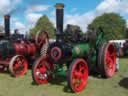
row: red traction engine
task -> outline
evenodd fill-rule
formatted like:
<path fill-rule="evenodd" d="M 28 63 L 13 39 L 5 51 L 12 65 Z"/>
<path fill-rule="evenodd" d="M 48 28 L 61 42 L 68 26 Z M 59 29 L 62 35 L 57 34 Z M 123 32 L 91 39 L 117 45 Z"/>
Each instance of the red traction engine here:
<path fill-rule="evenodd" d="M 35 60 L 37 56 L 38 56 L 41 51 L 42 53 L 41 48 L 48 43 L 47 40 L 48 40 L 48 36 L 46 32 L 42 31 L 37 32 L 37 33 L 34 39 L 28 39 L 26 38 L 18 40 L 20 39 L 18 38 L 14 38 L 13 35 L 10 35 L 10 30 L 9 25 L 10 27 L 9 20 L 10 22 L 10 17 L 11 16 L 7 15 L 5 17 L 5 30 L 4 39 L 0 40 L 0 71 L 4 71 L 8 68 L 12 75 L 12 76 L 17 77 L 22 76 L 27 72 L 28 66 L 28 61 L 30 64 L 30 61 Z"/>

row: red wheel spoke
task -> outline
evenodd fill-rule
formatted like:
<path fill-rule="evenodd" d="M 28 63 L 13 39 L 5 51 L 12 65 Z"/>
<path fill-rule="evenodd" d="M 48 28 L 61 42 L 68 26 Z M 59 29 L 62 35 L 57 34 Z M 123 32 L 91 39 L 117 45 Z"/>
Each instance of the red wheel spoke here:
<path fill-rule="evenodd" d="M 40 72 L 42 73 L 46 73 L 46 68 L 40 68 Z"/>
<path fill-rule="evenodd" d="M 83 77 L 83 73 L 80 71 L 75 71 L 74 73 L 74 77 L 76 77 L 78 79 L 82 79 Z"/>
<path fill-rule="evenodd" d="M 111 58 L 110 57 L 106 57 L 106 62 L 108 65 L 111 61 Z"/>
<path fill-rule="evenodd" d="M 80 70 L 80 72 L 84 72 L 85 68 L 83 67 L 81 67 Z"/>
<path fill-rule="evenodd" d="M 23 59 L 21 61 L 23 65 L 25 62 L 25 60 Z"/>
<path fill-rule="evenodd" d="M 77 88 L 78 87 L 80 86 L 81 80 L 82 79 L 74 78 L 73 81 L 73 86 Z"/>
<path fill-rule="evenodd" d="M 16 70 L 19 66 L 17 62 L 15 62 L 14 66 L 13 64 L 13 69 Z"/>

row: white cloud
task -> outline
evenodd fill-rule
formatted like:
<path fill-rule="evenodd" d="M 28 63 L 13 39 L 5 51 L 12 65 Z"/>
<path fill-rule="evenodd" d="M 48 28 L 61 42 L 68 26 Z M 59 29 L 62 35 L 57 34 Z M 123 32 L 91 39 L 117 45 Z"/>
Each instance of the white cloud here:
<path fill-rule="evenodd" d="M 96 9 L 97 11 L 102 12 L 112 12 L 116 10 L 118 10 L 119 2 L 121 1 L 117 0 L 105 0 L 99 4 Z"/>
<path fill-rule="evenodd" d="M 90 12 L 83 14 L 69 15 L 65 15 L 65 26 L 68 24 L 78 25 L 85 31 L 87 31 L 87 25 L 92 22 L 92 20 L 96 17 L 95 12 L 91 11 Z"/>
<path fill-rule="evenodd" d="M 99 4 L 96 9 L 98 11 L 102 13 L 107 12 L 115 12 L 119 13 L 126 14 L 128 13 L 128 0 L 105 0 Z"/>
<path fill-rule="evenodd" d="M 43 15 L 41 14 L 33 13 L 29 13 L 26 15 L 26 19 L 29 24 L 33 27 L 36 23 L 38 19 Z"/>
<path fill-rule="evenodd" d="M 13 28 L 18 29 L 25 29 L 25 25 L 22 23 L 18 21 L 14 23 L 16 24 L 14 25 L 15 27 Z"/>
<path fill-rule="evenodd" d="M 29 13 L 36 12 L 40 12 L 48 10 L 48 8 L 51 6 L 47 5 L 33 5 L 29 7 L 26 12 Z"/>
<path fill-rule="evenodd" d="M 15 10 L 15 9 L 18 3 L 19 4 L 20 4 L 22 0 L 0 0 L 0 14 L 7 14 L 14 10 Z"/>
<path fill-rule="evenodd" d="M 29 29 L 26 28 L 25 24 L 21 22 L 21 21 L 16 18 L 12 18 L 13 20 L 12 21 L 14 25 L 11 32 L 12 34 L 14 31 L 14 29 L 18 29 L 20 33 L 25 34 L 25 32 Z"/>
<path fill-rule="evenodd" d="M 76 14 L 78 13 L 74 14 L 65 14 L 64 19 L 64 27 L 65 29 L 67 24 L 79 25 L 85 33 L 87 30 L 88 23 L 89 25 L 98 14 L 97 15 L 95 11 L 89 11 L 89 12 L 82 14 Z M 56 22 L 54 14 L 53 17 L 50 18 L 50 19 L 53 23 L 56 28 Z"/>
<path fill-rule="evenodd" d="M 26 21 L 28 25 L 28 26 L 26 27 L 31 28 L 34 26 L 35 26 L 35 25 L 38 20 L 42 15 L 42 11 L 43 12 L 49 9 L 50 5 L 31 5 L 33 6 L 29 6 L 25 12 L 26 16 Z"/>

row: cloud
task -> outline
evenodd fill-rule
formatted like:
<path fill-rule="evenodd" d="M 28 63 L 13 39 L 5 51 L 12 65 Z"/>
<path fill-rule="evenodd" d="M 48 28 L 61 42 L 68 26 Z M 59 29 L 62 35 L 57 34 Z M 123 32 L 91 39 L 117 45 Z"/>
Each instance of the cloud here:
<path fill-rule="evenodd" d="M 17 29 L 18 29 L 20 33 L 25 34 L 25 32 L 29 29 L 26 28 L 25 24 L 21 22 L 21 21 L 16 18 L 12 18 L 11 23 L 13 23 L 13 27 L 11 31 L 12 34 L 16 28 Z"/>
<path fill-rule="evenodd" d="M 22 23 L 18 21 L 17 22 L 16 21 L 14 25 L 15 27 L 13 28 L 18 29 L 25 29 L 25 25 Z"/>
<path fill-rule="evenodd" d="M 17 5 L 21 3 L 23 1 L 21 0 L 0 0 L 0 14 L 3 14 L 1 15 L 11 13 L 12 11 L 16 9 Z"/>
<path fill-rule="evenodd" d="M 105 12 L 112 12 L 116 10 L 118 10 L 119 2 L 121 1 L 117 0 L 105 0 L 99 4 L 96 9 L 96 10 L 104 13 Z"/>
<path fill-rule="evenodd" d="M 25 12 L 26 16 L 26 20 L 29 26 L 29 28 L 34 27 L 32 26 L 36 26 L 35 25 L 38 20 L 42 15 L 42 12 L 47 11 L 49 9 L 50 5 L 31 5 L 33 6 L 29 6 Z"/>
<path fill-rule="evenodd" d="M 128 0 L 105 0 L 99 4 L 96 9 L 98 11 L 102 13 L 107 12 L 115 12 L 124 14 L 128 14 Z"/>
<path fill-rule="evenodd" d="M 65 27 L 67 24 L 79 25 L 83 30 L 83 31 L 87 31 L 87 28 L 88 24 L 92 22 L 92 21 L 96 16 L 95 12 L 93 11 L 91 11 L 84 14 L 80 14 L 70 15 L 65 15 L 65 21 L 64 19 L 65 23 Z"/>
<path fill-rule="evenodd" d="M 38 19 L 43 15 L 41 14 L 33 13 L 29 13 L 26 15 L 26 19 L 29 24 L 33 27 L 36 23 Z"/>
<path fill-rule="evenodd" d="M 40 12 L 48 10 L 48 8 L 51 6 L 47 5 L 34 5 L 30 6 L 27 10 L 27 13 L 38 12 Z"/>

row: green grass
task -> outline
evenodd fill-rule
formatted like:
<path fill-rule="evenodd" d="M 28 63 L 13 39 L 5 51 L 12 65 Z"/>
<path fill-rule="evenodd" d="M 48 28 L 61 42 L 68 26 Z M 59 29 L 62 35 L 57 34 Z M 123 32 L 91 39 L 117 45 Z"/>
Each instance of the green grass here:
<path fill-rule="evenodd" d="M 128 58 L 120 59 L 120 70 L 114 77 L 110 79 L 106 79 L 95 77 L 90 76 L 89 79 L 87 87 L 82 92 L 78 93 L 70 93 L 68 90 L 66 79 L 65 80 L 65 81 L 62 79 L 53 80 L 51 83 L 44 85 L 42 85 L 38 86 L 33 84 L 31 74 L 31 70 L 28 71 L 27 75 L 23 76 L 25 77 L 15 78 L 11 77 L 9 74 L 3 73 L 0 74 L 0 96 L 128 96 Z"/>

